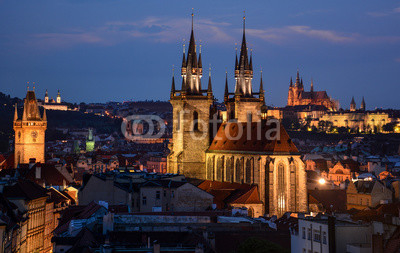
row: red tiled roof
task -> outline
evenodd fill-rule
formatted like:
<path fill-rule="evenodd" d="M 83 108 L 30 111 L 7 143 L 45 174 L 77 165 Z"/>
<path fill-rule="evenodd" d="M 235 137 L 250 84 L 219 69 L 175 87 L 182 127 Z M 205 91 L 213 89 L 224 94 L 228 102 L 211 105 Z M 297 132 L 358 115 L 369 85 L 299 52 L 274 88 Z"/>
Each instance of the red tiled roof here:
<path fill-rule="evenodd" d="M 255 187 L 257 191 L 257 189 L 254 185 L 225 182 L 222 182 L 206 180 L 197 187 L 209 193 L 214 196 L 214 204 L 216 204 L 218 209 L 227 208 L 229 204 L 230 204 L 236 201 L 240 202 L 241 204 L 246 201 L 253 202 L 257 202 L 257 196 L 254 196 L 254 192 L 252 191 Z M 245 194 L 246 196 L 242 198 Z M 257 193 L 258 196 L 258 190 Z M 259 196 L 258 199 L 259 202 Z"/>
<path fill-rule="evenodd" d="M 283 126 L 279 123 L 280 138 L 276 138 L 275 135 L 277 131 L 273 130 L 273 123 L 269 127 L 265 124 L 260 125 L 256 122 L 252 122 L 250 125 L 251 129 L 248 135 L 248 123 L 244 122 L 239 123 L 237 122 L 229 122 L 227 123 L 223 123 L 219 128 L 208 150 L 211 151 L 236 151 L 240 152 L 244 151 L 248 152 L 277 153 L 298 153 L 298 150 L 290 138 Z M 271 135 L 274 140 L 268 140 L 266 136 L 269 136 L 269 130 L 271 131 Z M 237 137 L 241 130 L 243 130 L 240 138 Z"/>
<path fill-rule="evenodd" d="M 232 202 L 230 203 L 233 204 L 262 204 L 261 200 L 260 202 L 260 197 L 258 192 L 258 188 L 257 186 L 253 186 L 249 191 L 242 195 Z"/>

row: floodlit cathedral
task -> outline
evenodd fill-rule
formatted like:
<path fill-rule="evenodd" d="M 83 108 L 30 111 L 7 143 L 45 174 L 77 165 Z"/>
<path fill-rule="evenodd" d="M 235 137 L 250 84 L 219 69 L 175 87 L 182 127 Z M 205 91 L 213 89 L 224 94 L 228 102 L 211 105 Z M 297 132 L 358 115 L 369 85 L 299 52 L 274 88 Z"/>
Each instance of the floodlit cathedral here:
<path fill-rule="evenodd" d="M 17 105 L 15 105 L 15 110 L 13 126 L 15 133 L 15 137 L 14 166 L 17 167 L 21 163 L 29 163 L 29 159 L 36 159 L 36 162 L 45 163 L 45 133 L 47 126 L 46 108 L 44 109 L 43 116 L 41 116 L 35 94 L 35 92 L 28 89 L 26 97 L 24 100 L 24 105 L 22 118 L 18 118 Z"/>
<path fill-rule="evenodd" d="M 311 83 L 311 87 L 309 92 L 304 91 L 303 80 L 299 75 L 299 71 L 297 71 L 297 75 L 294 85 L 291 77 L 289 88 L 287 106 L 308 105 L 321 105 L 326 107 L 330 111 L 336 111 L 339 109 L 339 105 L 337 101 L 335 101 L 328 96 L 326 91 L 314 91 L 314 85 L 312 80 Z"/>
<path fill-rule="evenodd" d="M 181 173 L 188 177 L 218 182 L 235 183 L 254 185 L 255 189 L 247 198 L 249 205 L 254 204 L 252 208 L 260 208 L 251 212 L 258 214 L 282 215 L 286 212 L 302 212 L 307 210 L 306 197 L 306 177 L 304 164 L 300 158 L 300 153 L 279 121 L 274 120 L 269 125 L 261 113 L 265 108 L 263 81 L 261 76 L 259 92 L 253 92 L 252 86 L 253 72 L 253 66 L 252 55 L 248 54 L 245 32 L 245 17 L 243 21 L 243 35 L 239 58 L 236 54 L 235 71 L 235 78 L 236 82 L 234 92 L 229 92 L 228 77 L 226 76 L 224 101 L 226 106 L 226 112 L 218 112 L 214 104 L 214 99 L 210 74 L 207 89 L 202 89 L 201 81 L 202 75 L 202 59 L 201 52 L 197 53 L 193 28 L 193 13 L 192 16 L 192 27 L 187 55 L 184 49 L 181 69 L 182 81 L 181 89 L 176 89 L 174 76 L 172 82 L 170 101 L 173 107 L 173 137 L 168 158 L 168 173 Z M 216 119 L 220 120 L 215 132 L 213 127 Z"/>

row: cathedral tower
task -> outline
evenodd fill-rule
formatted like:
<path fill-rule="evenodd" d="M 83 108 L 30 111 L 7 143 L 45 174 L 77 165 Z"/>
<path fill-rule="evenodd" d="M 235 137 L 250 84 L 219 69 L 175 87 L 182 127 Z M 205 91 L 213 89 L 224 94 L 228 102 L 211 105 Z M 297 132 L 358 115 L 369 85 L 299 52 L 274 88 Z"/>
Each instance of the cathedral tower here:
<path fill-rule="evenodd" d="M 28 89 L 26 97 L 24 100 L 24 105 L 22 119 L 18 119 L 17 105 L 15 106 L 15 110 L 13 126 L 15 133 L 14 167 L 16 167 L 21 163 L 29 163 L 29 159 L 32 158 L 36 159 L 36 162 L 45 162 L 45 131 L 47 127 L 47 123 L 46 110 L 44 110 L 42 118 L 41 117 L 35 94 L 35 92 Z"/>
<path fill-rule="evenodd" d="M 253 71 L 252 52 L 249 59 L 248 54 L 248 50 L 246 42 L 245 29 L 245 17 L 243 17 L 243 35 L 239 59 L 239 61 L 236 54 L 235 69 L 235 93 L 229 93 L 227 86 L 227 82 L 226 80 L 225 99 L 225 103 L 227 110 L 227 115 L 229 120 L 234 120 L 240 122 L 245 122 L 249 121 L 253 122 L 257 122 L 261 121 L 261 108 L 264 104 L 264 93 L 261 80 L 260 91 L 257 93 L 253 92 L 252 87 Z M 232 98 L 228 97 L 233 94 Z M 258 97 L 254 96 L 258 94 Z"/>
<path fill-rule="evenodd" d="M 61 101 L 60 90 L 58 90 L 57 98 L 56 101 L 57 103 L 61 103 Z"/>
<path fill-rule="evenodd" d="M 354 97 L 353 95 L 350 105 L 350 111 L 356 111 L 356 104 L 354 98 Z"/>
<path fill-rule="evenodd" d="M 363 95 L 362 100 L 360 107 L 360 110 L 365 111 L 366 110 L 366 106 L 364 98 L 364 97 Z"/>
<path fill-rule="evenodd" d="M 201 50 L 197 58 L 197 47 L 195 42 L 193 24 L 193 13 L 192 16 L 192 26 L 187 57 L 184 49 L 183 55 L 181 72 L 182 80 L 181 90 L 177 90 L 175 86 L 175 80 L 173 76 L 172 81 L 170 99 L 173 109 L 173 137 L 168 158 L 168 173 L 181 173 L 188 177 L 192 177 L 205 179 L 205 152 L 209 146 L 210 142 L 210 126 L 209 124 L 214 100 L 211 83 L 211 75 L 209 78 L 208 89 L 202 89 L 201 81 L 202 75 L 202 67 Z"/>

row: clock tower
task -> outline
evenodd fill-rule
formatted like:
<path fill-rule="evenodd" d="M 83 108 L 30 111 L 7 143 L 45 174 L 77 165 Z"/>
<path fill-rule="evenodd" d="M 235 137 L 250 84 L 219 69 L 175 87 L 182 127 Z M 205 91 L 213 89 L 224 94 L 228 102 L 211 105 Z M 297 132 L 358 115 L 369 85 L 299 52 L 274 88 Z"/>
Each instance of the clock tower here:
<path fill-rule="evenodd" d="M 44 163 L 45 161 L 44 157 L 45 151 L 45 133 L 47 126 L 46 110 L 44 110 L 42 118 L 41 117 L 35 94 L 35 92 L 28 89 L 26 97 L 24 100 L 24 105 L 22 119 L 18 118 L 17 106 L 16 104 L 13 125 L 15 133 L 14 167 L 16 168 L 20 163 L 29 163 L 29 159 L 34 158 L 38 162 Z"/>

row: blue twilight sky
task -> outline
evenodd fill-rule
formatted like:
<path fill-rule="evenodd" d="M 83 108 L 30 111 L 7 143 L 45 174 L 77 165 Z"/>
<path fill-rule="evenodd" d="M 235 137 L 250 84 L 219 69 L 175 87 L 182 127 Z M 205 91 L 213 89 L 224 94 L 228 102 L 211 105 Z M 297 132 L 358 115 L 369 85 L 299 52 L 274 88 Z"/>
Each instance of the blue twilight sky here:
<path fill-rule="evenodd" d="M 193 6 L 195 15 L 195 38 L 201 44 L 204 70 L 203 86 L 207 84 L 208 67 L 211 63 L 214 94 L 221 102 L 223 97 L 225 70 L 228 70 L 230 90 L 234 89 L 233 73 L 235 52 L 235 43 L 241 44 L 243 10 L 246 10 L 246 30 L 248 46 L 253 49 L 253 63 L 254 69 L 253 90 L 259 90 L 259 72 L 262 66 L 267 105 L 282 106 L 286 104 L 289 81 L 299 67 L 307 91 L 312 77 L 316 90 L 326 90 L 331 97 L 338 99 L 344 108 L 348 108 L 352 95 L 356 98 L 357 107 L 364 95 L 368 107 L 399 108 L 400 81 L 400 2 L 388 0 L 383 1 L 369 0 L 347 1 L 341 0 L 329 1 L 313 0 L 293 1 L 271 0 L 248 1 L 224 0 L 202 1 L 150 0 L 146 1 L 120 0 L 0 0 L 0 91 L 15 96 L 24 97 L 26 90 L 26 81 L 36 82 L 37 97 L 43 97 L 46 88 L 54 98 L 59 88 L 64 100 L 72 102 L 97 102 L 152 99 L 168 100 L 171 83 L 172 65 L 176 65 L 175 76 L 180 87 L 179 67 L 181 62 L 183 38 L 188 41 L 190 33 L 190 13 Z"/>

